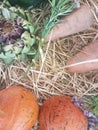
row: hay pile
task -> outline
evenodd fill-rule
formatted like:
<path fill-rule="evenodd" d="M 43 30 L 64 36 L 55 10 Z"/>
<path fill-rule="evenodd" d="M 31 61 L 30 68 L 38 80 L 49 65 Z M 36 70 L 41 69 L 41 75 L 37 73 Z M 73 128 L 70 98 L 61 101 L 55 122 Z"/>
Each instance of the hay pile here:
<path fill-rule="evenodd" d="M 75 95 L 79 97 L 83 97 L 87 98 L 89 97 L 98 95 L 98 71 L 95 71 L 83 74 L 72 74 L 66 71 L 66 68 L 65 70 L 67 60 L 79 51 L 83 47 L 93 41 L 97 39 L 98 39 L 98 19 L 95 12 L 97 8 L 98 12 L 98 8 L 96 5 L 97 2 L 98 5 L 98 1 L 96 0 L 96 3 L 93 0 L 80 0 L 81 4 L 88 4 L 91 8 L 95 18 L 95 22 L 93 24 L 89 29 L 84 31 L 85 32 L 80 33 L 70 36 L 64 38 L 58 41 L 46 43 L 44 46 L 43 51 L 43 55 L 39 59 L 39 60 L 34 67 L 33 65 L 26 76 L 26 73 L 28 65 L 27 63 L 21 62 L 18 61 L 13 63 L 11 66 L 7 67 L 1 62 L 0 63 L 0 89 L 13 85 L 18 84 L 25 86 L 26 88 L 30 88 L 35 94 L 36 95 L 40 105 L 41 105 L 44 100 L 53 95 L 68 95 L 72 96 Z M 38 130 L 38 126 L 34 126 L 36 127 L 32 130 Z"/>

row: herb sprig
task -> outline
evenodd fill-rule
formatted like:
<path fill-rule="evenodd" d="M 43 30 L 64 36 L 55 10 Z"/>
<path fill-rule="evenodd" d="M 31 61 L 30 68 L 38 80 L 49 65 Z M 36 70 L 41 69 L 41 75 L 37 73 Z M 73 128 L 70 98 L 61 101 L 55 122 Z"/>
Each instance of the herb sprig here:
<path fill-rule="evenodd" d="M 62 20 L 58 19 L 62 16 L 70 15 L 68 14 L 71 13 L 76 7 L 76 6 L 72 0 L 51 0 L 53 1 L 49 0 L 49 1 L 51 8 L 51 12 L 50 16 L 46 22 L 44 23 L 44 27 L 42 33 L 42 38 L 46 38 L 49 33 L 51 30 L 57 23 L 62 22 Z"/>

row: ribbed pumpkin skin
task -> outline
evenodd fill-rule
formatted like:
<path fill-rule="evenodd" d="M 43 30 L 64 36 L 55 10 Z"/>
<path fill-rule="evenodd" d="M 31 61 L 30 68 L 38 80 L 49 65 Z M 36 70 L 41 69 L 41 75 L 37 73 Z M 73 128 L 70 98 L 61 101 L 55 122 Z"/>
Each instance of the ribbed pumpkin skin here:
<path fill-rule="evenodd" d="M 70 97 L 62 96 L 55 96 L 53 97 L 52 97 L 46 101 L 44 103 L 40 111 L 39 117 L 39 121 L 41 130 L 87 130 L 88 124 L 88 122 L 87 117 L 85 117 L 80 109 L 75 106 L 71 103 L 71 99 Z"/>
<path fill-rule="evenodd" d="M 38 116 L 38 112 L 39 110 L 37 101 L 34 95 L 27 89 L 23 87 L 19 86 L 13 86 L 11 87 L 10 87 L 1 91 L 0 92 L 0 130 L 30 130 L 35 123 Z"/>

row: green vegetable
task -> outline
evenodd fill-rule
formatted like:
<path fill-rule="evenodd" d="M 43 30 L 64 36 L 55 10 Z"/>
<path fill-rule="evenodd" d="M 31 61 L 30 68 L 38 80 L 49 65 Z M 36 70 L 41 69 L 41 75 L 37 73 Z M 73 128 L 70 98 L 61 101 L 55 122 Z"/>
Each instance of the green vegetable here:
<path fill-rule="evenodd" d="M 94 97 L 93 100 L 92 104 L 93 108 L 93 112 L 97 117 L 98 115 L 98 97 Z"/>
<path fill-rule="evenodd" d="M 39 5 L 46 3 L 44 2 L 48 2 L 48 0 L 7 0 L 9 1 L 11 5 L 18 5 L 24 7 L 32 6 L 37 7 L 41 6 Z"/>
<path fill-rule="evenodd" d="M 45 44 L 45 39 L 51 30 L 58 22 L 63 22 L 61 21 L 60 21 L 59 17 L 67 15 L 75 9 L 76 7 L 73 1 L 74 0 L 43 0 L 44 2 L 47 1 L 49 2 L 50 10 L 49 16 L 47 18 L 43 18 L 43 16 L 39 19 L 43 21 L 43 24 L 42 22 L 43 27 L 40 28 L 38 21 L 33 21 L 32 18 L 33 14 L 33 10 L 32 8 L 26 9 L 16 6 L 12 7 L 8 2 L 7 0 L 3 1 L 5 2 L 0 3 L 0 22 L 2 23 L 0 35 L 0 60 L 2 60 L 5 64 L 9 65 L 10 64 L 14 61 L 17 60 L 21 60 L 25 61 L 29 60 L 31 64 L 29 65 L 32 66 L 36 62 L 41 54 L 40 51 L 42 49 L 44 42 Z M 41 5 L 42 0 L 37 1 L 33 0 L 34 1 L 28 0 L 29 1 L 23 0 L 25 1 L 21 0 L 19 1 L 17 0 L 8 0 L 16 5 L 18 3 L 22 5 L 26 5 L 28 6 L 31 2 L 35 2 L 34 5 L 40 3 Z M 7 35 L 2 35 L 5 34 Z"/>
<path fill-rule="evenodd" d="M 94 115 L 98 116 L 98 96 L 92 96 L 91 98 L 87 99 L 86 100 L 86 109 L 87 109 L 93 113 Z"/>

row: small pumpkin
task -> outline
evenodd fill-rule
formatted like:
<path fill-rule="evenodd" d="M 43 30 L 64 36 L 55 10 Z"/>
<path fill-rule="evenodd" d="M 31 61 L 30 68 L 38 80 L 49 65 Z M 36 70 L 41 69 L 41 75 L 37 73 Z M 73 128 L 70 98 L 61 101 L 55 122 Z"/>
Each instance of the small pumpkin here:
<path fill-rule="evenodd" d="M 88 124 L 88 120 L 86 116 L 84 116 L 83 112 L 71 102 L 71 98 L 66 96 L 54 96 L 52 97 L 46 101 L 44 103 L 42 107 L 41 108 L 39 116 L 39 121 L 41 130 L 87 130 Z"/>
<path fill-rule="evenodd" d="M 4 89 L 1 91 L 0 92 L 0 130 L 30 130 L 35 123 L 37 119 L 38 115 L 38 112 L 39 110 L 37 101 L 34 95 L 27 89 L 21 86 L 11 86 L 11 87 Z"/>

